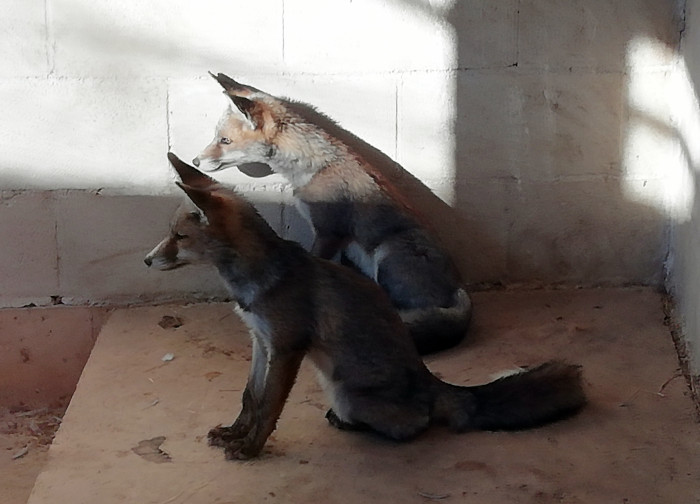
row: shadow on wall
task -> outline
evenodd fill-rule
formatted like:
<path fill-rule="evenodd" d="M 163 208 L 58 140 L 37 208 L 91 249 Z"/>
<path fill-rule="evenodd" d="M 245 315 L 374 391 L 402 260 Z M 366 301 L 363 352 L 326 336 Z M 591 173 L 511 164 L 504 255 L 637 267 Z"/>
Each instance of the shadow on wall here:
<path fill-rule="evenodd" d="M 658 123 L 667 138 L 653 137 L 648 145 L 633 144 L 628 132 L 641 113 L 630 102 L 629 79 L 653 79 L 657 92 L 663 92 L 664 70 L 654 71 L 654 65 L 668 65 L 678 49 L 681 31 L 676 1 L 608 2 L 539 2 L 518 0 L 515 9 L 516 49 L 512 58 L 498 74 L 467 69 L 456 76 L 456 169 L 463 174 L 454 178 L 465 182 L 455 188 L 455 210 L 470 226 L 475 224 L 464 217 L 478 211 L 479 191 L 488 191 L 499 204 L 504 226 L 495 240 L 499 247 L 493 251 L 476 249 L 467 242 L 473 231 L 458 234 L 465 241 L 453 248 L 475 254 L 492 252 L 499 255 L 501 277 L 512 283 L 537 279 L 546 282 L 587 284 L 624 283 L 662 284 L 668 244 L 669 223 L 664 203 L 665 170 L 674 149 L 663 150 L 679 138 L 671 126 L 667 110 Z M 474 41 L 462 36 L 464 20 L 473 16 L 473 2 L 456 2 L 447 17 L 456 32 L 460 67 L 470 59 Z M 639 61 L 639 68 L 630 67 L 628 55 L 632 38 L 646 37 L 664 49 L 668 59 Z M 482 17 L 508 17 L 498 5 L 482 7 Z M 646 97 L 658 101 L 658 94 Z M 629 184 L 638 194 L 630 194 Z"/>
<path fill-rule="evenodd" d="M 530 282 L 590 285 L 613 284 L 663 284 L 672 210 L 667 205 L 675 174 L 667 167 L 674 164 L 681 136 L 673 124 L 672 103 L 657 98 L 669 91 L 667 72 L 679 49 L 681 19 L 676 1 L 647 0 L 632 10 L 616 4 L 593 2 L 568 3 L 511 1 L 476 6 L 473 2 L 454 2 L 446 12 L 411 0 L 394 0 L 429 17 L 442 16 L 452 26 L 457 46 L 454 79 L 454 197 L 450 206 L 434 195 L 421 181 L 384 154 L 338 126 L 329 126 L 383 172 L 431 223 L 455 258 L 468 284 Z M 505 42 L 476 38 L 467 27 L 487 24 L 497 36 L 513 39 Z M 647 40 L 654 49 L 634 58 L 638 40 Z"/>

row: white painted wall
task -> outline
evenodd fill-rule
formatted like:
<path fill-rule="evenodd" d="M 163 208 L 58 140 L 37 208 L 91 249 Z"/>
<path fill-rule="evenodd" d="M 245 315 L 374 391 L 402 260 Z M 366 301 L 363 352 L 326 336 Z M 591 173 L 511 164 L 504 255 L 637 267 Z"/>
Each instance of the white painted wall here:
<path fill-rule="evenodd" d="M 0 137 L 0 307 L 50 303 L 53 295 L 68 303 L 123 303 L 222 293 L 215 276 L 206 271 L 151 272 L 142 265 L 142 257 L 167 229 L 168 217 L 180 199 L 164 154 L 170 149 L 190 160 L 209 140 L 226 100 L 206 71 L 223 72 L 268 91 L 309 102 L 402 165 L 399 181 L 433 220 L 469 283 L 661 284 L 678 186 L 679 143 L 673 131 L 672 107 L 663 101 L 673 87 L 680 30 L 678 0 L 430 0 L 298 0 L 216 1 L 0 0 L 0 96 L 4 118 Z M 309 243 L 309 230 L 288 205 L 291 195 L 281 178 L 251 179 L 230 170 L 222 178 L 242 185 L 279 232 Z M 425 186 L 440 197 L 431 199 Z"/>

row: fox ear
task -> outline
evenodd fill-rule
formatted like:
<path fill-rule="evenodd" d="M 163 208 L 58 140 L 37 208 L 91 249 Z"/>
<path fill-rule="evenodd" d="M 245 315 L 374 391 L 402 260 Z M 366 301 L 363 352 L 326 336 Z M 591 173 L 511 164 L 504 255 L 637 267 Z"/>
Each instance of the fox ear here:
<path fill-rule="evenodd" d="M 175 182 L 187 195 L 192 202 L 207 216 L 208 216 L 210 212 L 219 206 L 220 202 L 220 198 L 213 194 L 210 188 L 195 187 L 179 182 Z"/>
<path fill-rule="evenodd" d="M 253 87 L 238 82 L 222 73 L 214 74 L 210 71 L 209 73 L 224 89 L 229 96 L 248 96 L 253 93 L 260 91 Z"/>
<path fill-rule="evenodd" d="M 230 97 L 233 103 L 241 113 L 243 113 L 250 122 L 255 130 L 262 127 L 263 124 L 262 109 L 261 105 L 257 102 L 244 97 L 231 95 Z"/>
<path fill-rule="evenodd" d="M 198 188 L 205 188 L 213 186 L 217 184 L 215 180 L 179 159 L 174 153 L 168 152 L 167 156 L 170 162 L 175 169 L 183 183 L 188 186 Z"/>

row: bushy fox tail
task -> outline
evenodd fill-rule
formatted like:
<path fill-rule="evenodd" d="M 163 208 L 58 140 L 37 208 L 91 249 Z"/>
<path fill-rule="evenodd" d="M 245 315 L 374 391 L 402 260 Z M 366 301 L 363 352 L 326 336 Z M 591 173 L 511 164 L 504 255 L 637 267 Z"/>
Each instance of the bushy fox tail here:
<path fill-rule="evenodd" d="M 575 413 L 585 405 L 586 399 L 582 386 L 581 367 L 556 361 L 550 361 L 535 368 L 507 376 L 483 385 L 466 387 L 461 387 L 440 382 L 434 410 L 435 418 L 445 420 L 454 430 L 515 430 L 531 428 L 565 418 Z"/>

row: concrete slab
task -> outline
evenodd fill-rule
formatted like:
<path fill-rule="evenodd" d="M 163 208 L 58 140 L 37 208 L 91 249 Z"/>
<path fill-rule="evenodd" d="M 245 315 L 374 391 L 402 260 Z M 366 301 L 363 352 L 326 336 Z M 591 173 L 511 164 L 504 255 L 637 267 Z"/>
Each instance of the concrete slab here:
<path fill-rule="evenodd" d="M 429 366 L 447 380 L 461 384 L 482 382 L 494 371 L 556 357 L 583 363 L 591 404 L 581 415 L 564 422 L 527 432 L 453 434 L 437 427 L 408 445 L 390 443 L 365 434 L 342 432 L 328 426 L 324 418 L 326 403 L 308 365 L 304 367 L 275 431 L 262 458 L 245 463 L 225 461 L 222 452 L 205 444 L 208 428 L 235 419 L 248 368 L 249 346 L 245 330 L 227 305 L 159 306 L 116 311 L 102 330 L 51 450 L 46 470 L 39 477 L 28 503 L 214 503 L 309 502 L 341 503 L 400 502 L 534 503 L 643 502 L 700 503 L 700 433 L 663 316 L 660 295 L 645 289 L 599 289 L 564 291 L 486 292 L 474 294 L 476 315 L 469 341 L 452 351 L 428 358 Z M 159 448 L 171 457 L 136 455 L 132 448 L 159 436 L 166 438 Z M 167 315 L 181 318 L 182 327 L 164 329 L 157 324 Z M 170 362 L 160 360 L 167 353 L 175 354 Z"/>

